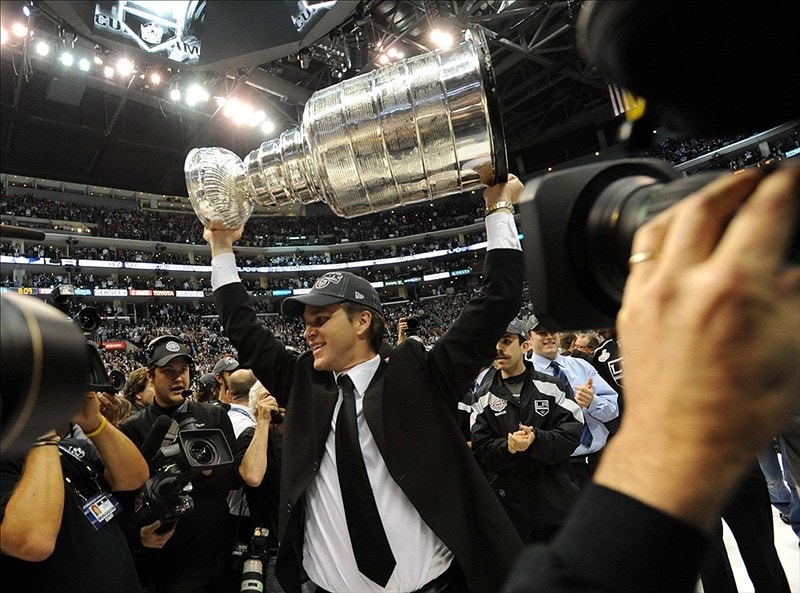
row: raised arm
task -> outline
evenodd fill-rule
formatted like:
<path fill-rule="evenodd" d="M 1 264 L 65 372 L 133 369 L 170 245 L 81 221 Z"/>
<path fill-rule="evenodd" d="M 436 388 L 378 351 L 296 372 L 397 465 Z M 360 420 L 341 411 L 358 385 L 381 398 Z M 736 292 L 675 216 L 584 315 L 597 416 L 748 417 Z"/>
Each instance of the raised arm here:
<path fill-rule="evenodd" d="M 97 449 L 105 467 L 104 476 L 112 490 L 119 491 L 133 490 L 144 484 L 150 474 L 147 463 L 136 446 L 115 426 L 100 413 L 100 402 L 94 392 L 89 392 L 86 396 L 82 410 L 76 415 L 73 421 L 78 424 Z"/>

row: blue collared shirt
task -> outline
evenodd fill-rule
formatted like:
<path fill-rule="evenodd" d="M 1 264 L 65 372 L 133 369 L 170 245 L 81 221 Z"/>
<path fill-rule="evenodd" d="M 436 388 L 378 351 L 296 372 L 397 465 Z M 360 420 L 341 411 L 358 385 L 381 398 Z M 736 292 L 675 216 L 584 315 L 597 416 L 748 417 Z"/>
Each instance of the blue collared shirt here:
<path fill-rule="evenodd" d="M 585 422 L 592 435 L 592 441 L 589 448 L 580 443 L 571 456 L 579 456 L 597 452 L 605 446 L 608 438 L 609 432 L 604 423 L 614 419 L 619 415 L 618 401 L 618 393 L 603 379 L 592 365 L 580 358 L 558 355 L 555 360 L 561 367 L 569 379 L 573 388 L 585 384 L 590 377 L 593 381 L 594 397 L 589 407 L 583 409 Z M 555 374 L 551 366 L 552 359 L 533 353 L 531 359 L 536 370 L 551 375 Z"/>

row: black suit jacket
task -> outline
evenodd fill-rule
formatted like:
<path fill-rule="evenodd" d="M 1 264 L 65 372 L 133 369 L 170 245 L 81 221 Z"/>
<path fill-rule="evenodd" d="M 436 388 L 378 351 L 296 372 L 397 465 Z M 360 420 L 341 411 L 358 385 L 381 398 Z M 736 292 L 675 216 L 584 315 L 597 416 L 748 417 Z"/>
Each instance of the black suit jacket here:
<path fill-rule="evenodd" d="M 382 362 L 364 397 L 364 414 L 389 471 L 429 527 L 455 555 L 473 593 L 498 591 L 523 544 L 487 483 L 465 443 L 457 421 L 457 404 L 483 366 L 494 358 L 496 343 L 520 308 L 523 271 L 522 251 L 501 249 L 487 252 L 483 284 L 442 338 L 428 351 L 413 339 L 392 350 L 388 363 Z M 287 409 L 284 432 L 281 488 L 280 545 L 277 568 L 278 578 L 287 593 L 301 591 L 304 493 L 318 471 L 338 394 L 332 373 L 314 370 L 311 352 L 298 356 L 287 350 L 257 318 L 243 285 L 236 283 L 218 288 L 214 294 L 224 330 L 238 351 L 241 366 L 250 369 Z"/>

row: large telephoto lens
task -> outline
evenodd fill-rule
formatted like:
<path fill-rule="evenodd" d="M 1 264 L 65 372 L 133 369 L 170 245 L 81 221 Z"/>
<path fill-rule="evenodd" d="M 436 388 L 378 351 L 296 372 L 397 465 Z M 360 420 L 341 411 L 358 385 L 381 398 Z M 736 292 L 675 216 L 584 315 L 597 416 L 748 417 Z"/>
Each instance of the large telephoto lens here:
<path fill-rule="evenodd" d="M 623 159 L 577 167 L 527 180 L 520 202 L 527 276 L 530 287 L 533 310 L 542 323 L 552 329 L 580 329 L 613 327 L 621 303 L 633 237 L 639 227 L 695 190 L 705 185 L 720 173 L 684 177 L 667 162 L 647 159 Z"/>
<path fill-rule="evenodd" d="M 83 403 L 87 389 L 87 352 L 84 338 L 78 328 L 60 311 L 32 297 L 3 293 L 0 311 L 2 362 L 2 442 L 0 449 L 3 455 L 24 451 L 42 434 L 70 421 Z"/>

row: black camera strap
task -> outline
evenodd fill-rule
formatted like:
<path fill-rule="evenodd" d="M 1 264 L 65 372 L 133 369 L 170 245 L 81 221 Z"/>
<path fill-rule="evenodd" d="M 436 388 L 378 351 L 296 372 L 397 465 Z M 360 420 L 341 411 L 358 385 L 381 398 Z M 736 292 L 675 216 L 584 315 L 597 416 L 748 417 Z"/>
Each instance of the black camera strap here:
<path fill-rule="evenodd" d="M 179 430 L 179 426 L 178 422 L 175 418 L 176 415 L 183 414 L 188 412 L 188 404 L 189 400 L 184 400 L 182 404 L 173 412 L 170 426 L 162 441 L 161 448 L 172 444 L 177 437 Z"/>

